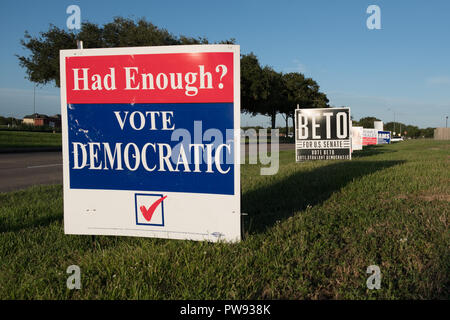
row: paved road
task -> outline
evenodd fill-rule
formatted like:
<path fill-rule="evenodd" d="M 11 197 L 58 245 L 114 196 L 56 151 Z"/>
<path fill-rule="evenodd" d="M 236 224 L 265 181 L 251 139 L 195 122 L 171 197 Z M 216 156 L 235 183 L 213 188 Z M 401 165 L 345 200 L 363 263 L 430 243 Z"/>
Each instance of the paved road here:
<path fill-rule="evenodd" d="M 62 183 L 62 152 L 33 152 L 31 153 L 0 153 L 0 192 L 6 192 L 25 188 L 33 185 L 46 184 L 55 184 Z"/>

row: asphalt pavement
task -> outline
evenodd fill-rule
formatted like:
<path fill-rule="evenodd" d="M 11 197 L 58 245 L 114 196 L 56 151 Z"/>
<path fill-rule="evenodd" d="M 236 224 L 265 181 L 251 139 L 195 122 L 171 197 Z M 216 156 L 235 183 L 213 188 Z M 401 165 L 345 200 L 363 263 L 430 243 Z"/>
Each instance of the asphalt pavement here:
<path fill-rule="evenodd" d="M 33 185 L 50 184 L 62 184 L 62 152 L 32 152 L 30 153 L 0 153 L 0 192 L 6 192 L 26 188 Z"/>

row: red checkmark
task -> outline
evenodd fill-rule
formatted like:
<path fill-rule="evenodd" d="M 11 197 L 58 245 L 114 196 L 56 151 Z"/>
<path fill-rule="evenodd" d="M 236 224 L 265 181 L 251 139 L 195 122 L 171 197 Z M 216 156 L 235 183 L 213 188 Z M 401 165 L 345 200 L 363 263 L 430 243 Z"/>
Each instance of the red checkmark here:
<path fill-rule="evenodd" d="M 144 205 L 140 206 L 141 213 L 143 214 L 144 218 L 148 221 L 150 221 L 152 217 L 155 210 L 158 206 L 167 196 L 165 196 L 155 201 L 147 210 L 146 207 Z"/>

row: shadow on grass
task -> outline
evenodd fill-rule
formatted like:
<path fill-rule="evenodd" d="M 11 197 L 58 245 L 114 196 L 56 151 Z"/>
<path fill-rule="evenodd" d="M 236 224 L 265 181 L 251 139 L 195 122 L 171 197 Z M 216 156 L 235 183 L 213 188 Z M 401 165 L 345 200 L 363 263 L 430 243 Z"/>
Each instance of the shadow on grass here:
<path fill-rule="evenodd" d="M 320 204 L 329 198 L 333 193 L 338 191 L 354 179 L 357 179 L 365 175 L 397 165 L 404 163 L 404 161 L 349 161 L 347 162 L 340 162 L 317 168 L 311 171 L 294 173 L 285 179 L 279 182 L 265 186 L 255 190 L 247 192 L 242 195 L 242 212 L 246 212 L 250 215 L 244 219 L 244 232 L 250 234 L 263 232 L 278 221 L 281 221 L 295 214 L 296 212 L 304 210 L 308 205 L 312 206 Z"/>
<path fill-rule="evenodd" d="M 377 155 L 379 154 L 383 154 L 397 152 L 397 150 L 395 150 L 387 149 L 380 145 L 371 145 L 369 146 L 364 146 L 364 150 L 355 150 L 352 154 L 352 158 L 359 158 Z"/>
<path fill-rule="evenodd" d="M 15 221 L 5 223 L 4 220 L 0 225 L 0 233 L 10 232 L 14 232 L 32 228 L 43 227 L 49 226 L 51 224 L 56 221 L 63 221 L 63 215 L 61 214 L 56 215 L 51 215 L 38 217 L 31 219 L 27 219 L 19 222 Z"/>

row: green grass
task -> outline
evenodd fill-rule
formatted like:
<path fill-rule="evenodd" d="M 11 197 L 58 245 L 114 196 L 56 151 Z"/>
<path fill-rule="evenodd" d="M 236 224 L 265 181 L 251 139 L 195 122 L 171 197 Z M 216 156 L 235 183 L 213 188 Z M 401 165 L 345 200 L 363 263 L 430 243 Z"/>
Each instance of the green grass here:
<path fill-rule="evenodd" d="M 61 133 L 36 132 L 28 131 L 6 131 L 0 130 L 0 151 L 7 149 L 8 150 L 18 149 L 49 148 L 54 148 L 61 147 L 62 141 L 61 137 Z"/>
<path fill-rule="evenodd" d="M 243 242 L 231 244 L 124 237 L 63 235 L 62 186 L 35 187 L 22 191 L 0 194 L 0 298 L 53 299 L 341 299 L 449 299 L 450 252 L 449 248 L 450 144 L 444 141 L 418 140 L 371 148 L 357 153 L 352 161 L 329 161 L 295 164 L 293 151 L 280 152 L 280 171 L 275 176 L 259 176 L 259 166 L 242 165 L 242 211 L 249 214 L 244 222 L 245 236 Z M 68 290 L 66 268 L 73 264 L 81 266 L 82 290 Z M 382 275 L 381 290 L 369 290 L 366 286 L 368 265 L 379 265 Z"/>

